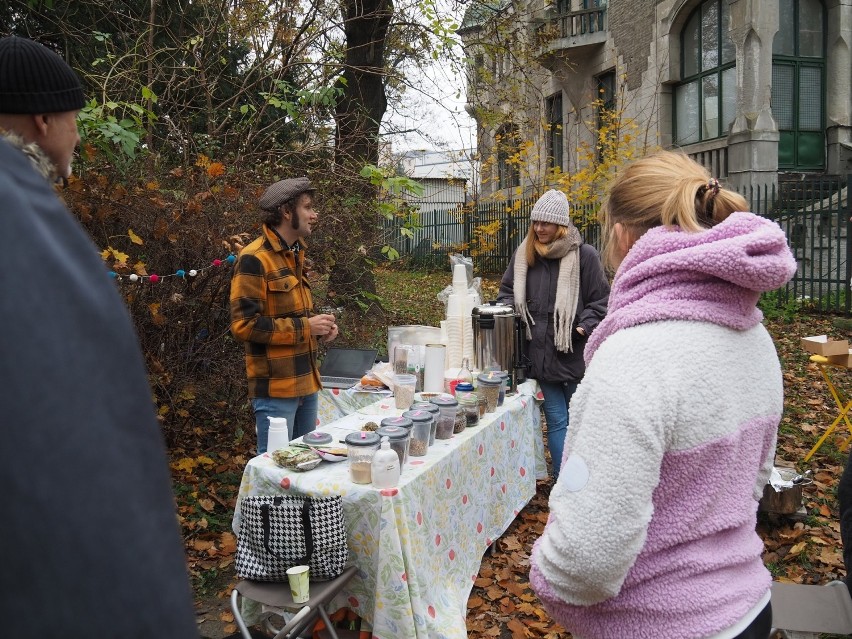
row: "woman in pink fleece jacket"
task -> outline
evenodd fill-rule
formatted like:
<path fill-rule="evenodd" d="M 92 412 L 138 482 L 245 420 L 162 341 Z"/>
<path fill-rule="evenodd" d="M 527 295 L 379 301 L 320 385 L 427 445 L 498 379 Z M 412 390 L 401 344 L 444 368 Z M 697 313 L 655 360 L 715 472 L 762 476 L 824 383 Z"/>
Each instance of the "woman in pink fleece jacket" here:
<path fill-rule="evenodd" d="M 763 544 L 755 532 L 757 503 L 773 462 L 777 426 L 783 410 L 782 376 L 776 352 L 755 305 L 761 292 L 777 289 L 789 280 L 797 267 L 778 225 L 747 212 L 742 196 L 722 188 L 702 167 L 680 153 L 662 152 L 635 162 L 615 181 L 603 210 L 608 264 L 618 268 L 612 285 L 608 314 L 586 344 L 587 374 L 571 402 L 572 427 L 567 437 L 561 475 L 550 496 L 550 520 L 532 552 L 531 583 L 550 614 L 578 639 L 767 639 L 771 627 L 770 576 L 761 560 Z"/>

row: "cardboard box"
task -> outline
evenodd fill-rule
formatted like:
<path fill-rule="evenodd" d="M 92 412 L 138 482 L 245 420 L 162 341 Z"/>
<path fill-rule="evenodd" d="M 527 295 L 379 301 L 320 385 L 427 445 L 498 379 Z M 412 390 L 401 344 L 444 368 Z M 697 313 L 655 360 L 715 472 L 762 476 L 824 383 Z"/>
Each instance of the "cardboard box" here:
<path fill-rule="evenodd" d="M 819 336 L 812 336 L 801 338 L 800 342 L 803 349 L 811 353 L 827 357 L 836 355 L 845 356 L 849 353 L 849 347 L 848 340 L 831 340 L 824 334 Z"/>
<path fill-rule="evenodd" d="M 847 368 L 852 368 L 852 349 L 849 349 L 846 354 L 840 355 L 836 355 L 828 356 L 827 358 L 831 363 L 839 366 L 843 366 Z"/>

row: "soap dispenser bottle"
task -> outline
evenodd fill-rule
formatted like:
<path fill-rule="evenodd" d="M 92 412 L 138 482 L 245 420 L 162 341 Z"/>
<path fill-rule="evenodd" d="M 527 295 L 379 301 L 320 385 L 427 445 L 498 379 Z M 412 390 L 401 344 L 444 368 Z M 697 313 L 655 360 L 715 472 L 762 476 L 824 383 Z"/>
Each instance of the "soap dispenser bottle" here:
<path fill-rule="evenodd" d="M 400 473 L 399 456 L 395 450 L 391 449 L 388 436 L 382 437 L 380 447 L 374 454 L 372 462 L 372 483 L 374 487 L 381 489 L 396 487 L 398 482 Z"/>

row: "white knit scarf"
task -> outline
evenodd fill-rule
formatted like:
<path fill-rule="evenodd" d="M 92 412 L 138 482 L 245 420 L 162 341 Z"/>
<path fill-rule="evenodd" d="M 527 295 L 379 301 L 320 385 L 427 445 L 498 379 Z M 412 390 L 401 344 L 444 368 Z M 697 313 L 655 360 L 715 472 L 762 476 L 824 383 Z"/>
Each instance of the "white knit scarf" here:
<path fill-rule="evenodd" d="M 568 235 L 551 242 L 546 258 L 560 260 L 556 294 L 554 303 L 555 345 L 559 352 L 573 352 L 571 329 L 578 301 L 580 284 L 579 251 L 581 240 L 578 230 L 573 225 L 568 228 Z M 526 304 L 526 289 L 528 265 L 526 257 L 526 238 L 517 249 L 514 267 L 514 304 L 516 312 L 520 315 L 526 327 L 527 340 L 532 338 L 530 326 L 535 324 Z"/>

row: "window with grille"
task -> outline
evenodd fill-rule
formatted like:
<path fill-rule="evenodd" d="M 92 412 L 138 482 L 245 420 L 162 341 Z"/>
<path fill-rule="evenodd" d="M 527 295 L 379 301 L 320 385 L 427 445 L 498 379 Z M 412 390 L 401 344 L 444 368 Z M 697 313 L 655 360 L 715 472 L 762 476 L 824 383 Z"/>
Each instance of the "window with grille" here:
<path fill-rule="evenodd" d="M 548 168 L 555 170 L 563 170 L 563 118 L 562 93 L 560 92 L 545 99 L 546 134 L 545 132 L 546 146 L 546 151 L 548 159 Z"/>
<path fill-rule="evenodd" d="M 595 104 L 597 134 L 596 155 L 598 161 L 603 160 L 603 149 L 609 140 L 603 138 L 604 129 L 608 130 L 610 139 L 614 139 L 618 134 L 617 128 L 618 120 L 616 97 L 616 78 L 614 70 L 595 77 L 597 92 Z"/>
<path fill-rule="evenodd" d="M 771 110 L 780 134 L 778 163 L 780 168 L 803 170 L 825 168 L 824 98 L 825 92 L 825 13 L 821 0 L 779 0 L 779 29 L 773 42 L 773 56 Z"/>
<path fill-rule="evenodd" d="M 691 13 L 681 34 L 681 81 L 675 88 L 675 122 L 673 128 L 675 144 L 686 145 L 727 135 L 735 115 L 736 91 L 735 47 L 727 31 L 730 20 L 728 2 L 724 0 L 706 0 Z"/>
<path fill-rule="evenodd" d="M 499 129 L 496 136 L 497 155 L 498 189 L 518 187 L 520 183 L 518 166 L 519 162 L 520 145 L 516 126 L 512 124 L 506 124 Z"/>

